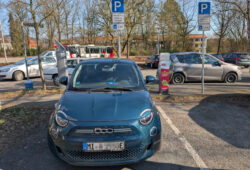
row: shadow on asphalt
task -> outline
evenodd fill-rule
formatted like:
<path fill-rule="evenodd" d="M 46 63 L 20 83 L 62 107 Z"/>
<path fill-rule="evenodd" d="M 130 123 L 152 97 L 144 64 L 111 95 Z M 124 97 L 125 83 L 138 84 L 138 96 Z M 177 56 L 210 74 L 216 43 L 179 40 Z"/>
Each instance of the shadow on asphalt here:
<path fill-rule="evenodd" d="M 250 135 L 249 131 L 250 123 L 250 111 L 249 113 L 250 107 L 250 95 L 240 95 L 234 94 L 236 95 L 220 95 L 210 96 L 201 101 L 200 103 L 189 111 L 189 116 L 200 126 L 219 138 L 232 145 L 236 147 L 246 149 L 250 149 Z"/>

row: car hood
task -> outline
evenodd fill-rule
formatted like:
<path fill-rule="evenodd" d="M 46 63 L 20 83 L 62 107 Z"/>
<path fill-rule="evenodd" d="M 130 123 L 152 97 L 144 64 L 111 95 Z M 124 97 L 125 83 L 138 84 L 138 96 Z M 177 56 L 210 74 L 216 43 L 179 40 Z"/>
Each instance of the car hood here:
<path fill-rule="evenodd" d="M 2 70 L 10 68 L 16 67 L 16 65 L 8 65 L 6 66 L 0 67 L 0 70 Z"/>
<path fill-rule="evenodd" d="M 150 96 L 147 91 L 137 91 L 139 92 L 107 93 L 93 93 L 65 92 L 62 97 L 60 101 L 59 109 L 66 113 L 68 119 L 74 121 L 117 121 L 137 119 L 140 117 L 140 113 L 146 109 L 152 108 L 152 104 Z"/>

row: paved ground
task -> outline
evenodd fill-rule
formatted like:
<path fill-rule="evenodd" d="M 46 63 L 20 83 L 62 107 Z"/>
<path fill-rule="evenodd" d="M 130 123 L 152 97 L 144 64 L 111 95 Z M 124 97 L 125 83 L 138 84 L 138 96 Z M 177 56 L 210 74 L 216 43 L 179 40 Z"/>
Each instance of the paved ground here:
<path fill-rule="evenodd" d="M 230 94 L 235 93 L 250 94 L 250 74 L 248 69 L 244 69 L 243 72 L 243 77 L 241 81 L 233 84 L 228 84 L 219 82 L 211 83 L 205 83 L 205 94 L 211 95 L 220 94 Z M 201 93 L 201 84 L 199 83 L 186 83 L 183 85 L 175 85 L 171 84 L 170 87 L 170 94 L 178 96 L 189 95 L 200 95 Z M 13 91 L 23 89 L 25 88 L 24 83 L 24 81 L 17 82 L 10 80 L 0 80 L 0 92 Z M 142 69 L 142 73 L 145 78 L 146 76 L 147 75 L 156 75 L 156 69 Z M 151 93 L 153 94 L 157 94 L 158 92 L 158 84 L 153 84 L 155 85 L 149 85 Z M 41 82 L 40 78 L 33 78 L 35 88 L 36 87 L 41 87 Z M 47 86 L 49 87 L 53 87 L 53 82 L 51 81 L 46 81 Z"/>
<path fill-rule="evenodd" d="M 63 162 L 58 160 L 49 152 L 46 141 L 47 122 L 41 127 L 35 130 L 28 136 L 23 139 L 18 139 L 23 142 L 8 149 L 10 150 L 3 155 L 0 155 L 0 169 L 7 170 L 11 169 L 15 170 L 24 169 L 31 170 L 36 169 L 40 170 L 67 169 L 137 169 L 196 169 L 204 168 L 215 169 L 250 169 L 250 136 L 249 132 L 250 122 L 250 115 L 249 111 L 250 107 L 246 101 L 233 103 L 222 101 L 212 101 L 208 98 L 203 101 L 192 103 L 156 103 L 161 115 L 162 126 L 163 130 L 162 134 L 162 146 L 159 152 L 149 159 L 143 162 L 132 165 L 125 166 L 105 167 L 75 167 L 68 165 Z M 50 96 L 49 101 L 42 99 L 35 100 L 42 105 L 47 105 L 50 100 L 52 100 L 51 107 L 59 96 Z M 35 98 L 20 98 L 24 103 L 31 102 Z"/>

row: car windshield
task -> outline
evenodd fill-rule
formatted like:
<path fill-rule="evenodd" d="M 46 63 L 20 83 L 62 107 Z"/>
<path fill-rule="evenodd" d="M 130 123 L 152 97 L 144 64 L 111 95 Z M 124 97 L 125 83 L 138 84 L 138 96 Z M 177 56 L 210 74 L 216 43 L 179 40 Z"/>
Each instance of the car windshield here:
<path fill-rule="evenodd" d="M 248 54 L 240 53 L 242 54 L 237 54 L 238 57 L 243 58 L 250 58 L 250 56 Z"/>
<path fill-rule="evenodd" d="M 49 51 L 45 51 L 41 53 L 40 56 L 45 56 L 48 52 Z"/>
<path fill-rule="evenodd" d="M 21 65 L 25 64 L 25 59 L 24 59 L 22 60 L 21 60 L 15 63 L 15 65 Z M 27 61 L 31 60 L 33 58 L 27 58 Z"/>
<path fill-rule="evenodd" d="M 124 90 L 129 91 L 140 90 L 144 90 L 144 87 L 138 71 L 135 66 L 131 64 L 121 63 L 84 63 L 80 65 L 76 68 L 76 69 L 71 82 L 69 90 L 92 90 L 96 89 L 115 90 Z"/>

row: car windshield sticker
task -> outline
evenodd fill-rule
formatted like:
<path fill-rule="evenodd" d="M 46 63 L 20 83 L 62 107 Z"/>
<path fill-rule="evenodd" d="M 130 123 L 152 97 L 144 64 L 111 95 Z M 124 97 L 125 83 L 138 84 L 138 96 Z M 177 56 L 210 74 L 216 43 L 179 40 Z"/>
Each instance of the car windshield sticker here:
<path fill-rule="evenodd" d="M 76 85 L 80 85 L 80 84 L 79 80 L 77 83 L 76 81 Z"/>

